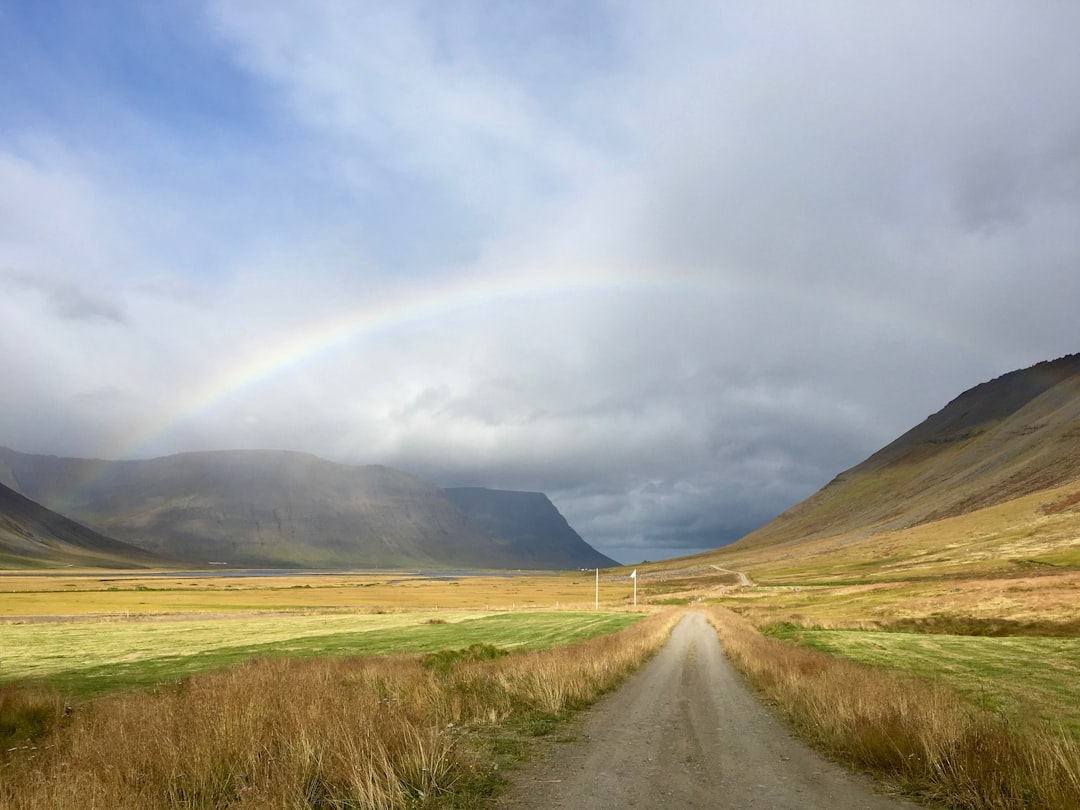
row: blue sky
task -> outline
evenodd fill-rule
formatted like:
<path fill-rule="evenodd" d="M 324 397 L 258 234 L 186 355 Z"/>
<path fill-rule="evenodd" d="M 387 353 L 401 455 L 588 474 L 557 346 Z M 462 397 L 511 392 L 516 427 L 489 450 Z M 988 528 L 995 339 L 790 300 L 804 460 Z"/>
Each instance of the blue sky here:
<path fill-rule="evenodd" d="M 0 407 L 0 443 L 28 452 L 113 458 L 235 446 L 306 450 L 344 463 L 387 463 L 443 483 L 546 490 L 586 539 L 619 560 L 655 559 L 727 543 L 801 499 L 973 385 L 1012 369 L 1080 350 L 1075 304 L 1080 298 L 1080 105 L 1077 7 L 1060 3 L 437 2 L 63 2 L 0 4 L 0 373 L 9 385 Z"/>

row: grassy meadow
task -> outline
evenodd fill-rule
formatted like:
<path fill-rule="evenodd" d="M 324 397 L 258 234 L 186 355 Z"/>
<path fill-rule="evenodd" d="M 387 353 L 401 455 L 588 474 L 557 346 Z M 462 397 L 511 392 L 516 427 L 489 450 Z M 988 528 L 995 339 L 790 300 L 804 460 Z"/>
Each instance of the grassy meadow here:
<path fill-rule="evenodd" d="M 364 656 L 408 652 L 419 653 L 485 643 L 509 650 L 527 650 L 568 644 L 621 629 L 641 617 L 632 613 L 524 612 L 494 614 L 467 611 L 407 612 L 388 614 L 267 615 L 227 619 L 0 624 L 0 681 L 38 681 L 75 695 L 99 693 L 121 688 L 143 687 L 250 660 L 268 657 Z"/>
<path fill-rule="evenodd" d="M 964 579 L 1007 579 L 1075 571 L 1080 565 L 1080 496 L 1075 483 L 1043 491 L 969 513 L 902 529 L 873 532 L 862 526 L 853 532 L 799 540 L 796 548 L 783 544 L 756 548 L 720 549 L 688 559 L 747 572 L 758 584 L 796 586 L 885 583 L 901 581 Z"/>
<path fill-rule="evenodd" d="M 295 572 L 284 576 L 119 575 L 115 572 L 56 571 L 48 573 L 0 572 L 0 620 L 45 616 L 147 615 L 197 613 L 350 609 L 447 608 L 461 607 L 498 610 L 530 608 L 594 607 L 595 583 L 591 572 L 576 573 L 429 577 L 406 572 L 327 574 Z M 600 600 L 607 604 L 626 603 L 632 598 L 632 581 L 609 577 L 600 579 Z"/>
<path fill-rule="evenodd" d="M 434 578 L 405 574 L 300 574 L 281 577 L 120 576 L 101 572 L 60 572 L 50 575 L 0 574 L 0 808 L 332 808 L 477 807 L 500 785 L 504 770 L 525 754 L 531 736 L 549 732 L 573 709 L 587 704 L 619 682 L 662 644 L 677 616 L 624 610 L 633 585 L 620 577 L 600 582 L 606 610 L 594 611 L 595 579 L 587 575 Z"/>
<path fill-rule="evenodd" d="M 749 682 L 805 736 L 834 756 L 874 773 L 909 795 L 945 807 L 1066 810 L 1080 805 L 1080 713 L 1075 698 L 1080 675 L 1080 528 L 1075 493 L 1066 489 L 899 532 L 811 541 L 795 555 L 788 548 L 720 550 L 683 563 L 639 565 L 639 611 L 629 610 L 634 584 L 618 569 L 600 578 L 601 611 L 593 611 L 593 574 L 433 577 L 387 572 L 239 577 L 155 576 L 69 571 L 0 574 L 0 743 L 0 774 L 21 774 L 14 784 L 0 778 L 0 809 L 85 806 L 76 794 L 110 807 L 480 807 L 498 786 L 503 768 L 522 755 L 532 735 L 556 728 L 559 720 L 613 686 L 663 642 L 676 613 L 641 618 L 665 604 L 706 610 L 733 661 Z M 68 786 L 57 774 L 77 774 Z"/>
<path fill-rule="evenodd" d="M 807 646 L 763 635 L 750 622 L 727 609 L 712 606 L 706 610 L 731 660 L 761 696 L 775 706 L 802 735 L 837 758 L 876 775 L 900 791 L 935 806 L 981 810 L 1069 810 L 1080 806 L 1080 739 L 1034 717 L 1010 715 L 990 709 L 946 679 L 917 676 L 919 664 L 907 655 L 918 640 L 889 647 L 898 654 L 892 666 L 870 665 L 849 659 L 851 644 L 843 644 L 845 656 L 830 655 Z M 1075 670 L 1057 671 L 1052 663 L 1032 669 L 1045 681 L 1039 693 L 1062 705 L 1061 698 L 1075 693 Z M 953 657 L 952 671 L 963 676 L 1000 657 L 990 653 L 988 648 L 975 643 Z M 1010 662 L 993 694 L 1005 695 L 1004 684 L 1024 689 L 1024 660 Z M 871 643 L 892 635 L 879 632 L 865 634 Z M 1032 639 L 1022 639 L 1032 650 L 1046 651 Z M 930 646 L 941 642 L 936 636 L 921 636 Z M 1075 645 L 1066 651 L 1065 660 L 1073 660 Z M 996 642 L 1002 639 L 976 638 L 975 642 Z"/>
<path fill-rule="evenodd" d="M 570 710 L 582 707 L 615 686 L 661 646 L 678 616 L 657 613 L 617 632 L 542 650 L 512 652 L 486 641 L 442 653 L 308 658 L 282 657 L 262 658 L 142 690 L 125 690 L 67 706 L 60 694 L 40 687 L 0 690 L 0 732 L 8 736 L 0 757 L 0 808 L 26 810 L 41 808 L 185 808 L 336 808 L 479 807 L 499 788 L 507 768 L 524 755 L 531 737 L 553 730 Z M 531 613 L 504 615 L 504 633 L 525 628 L 517 622 Z M 470 637 L 450 634 L 443 641 L 466 645 Z"/>
<path fill-rule="evenodd" d="M 434 577 L 405 573 L 355 574 L 296 573 L 285 576 L 118 575 L 114 572 L 57 572 L 49 575 L 7 572 L 0 576 L 0 682 L 37 680 L 76 694 L 98 693 L 117 688 L 147 686 L 255 658 L 381 655 L 400 652 L 423 652 L 483 642 L 511 649 L 533 649 L 572 643 L 624 627 L 636 617 L 623 612 L 594 612 L 595 578 L 586 574 Z M 632 594 L 632 584 L 610 577 L 599 584 L 606 608 L 622 606 Z"/>
<path fill-rule="evenodd" d="M 847 630 L 806 630 L 789 626 L 771 628 L 770 636 L 797 640 L 800 644 L 833 655 L 897 672 L 913 673 L 929 681 L 946 685 L 967 698 L 972 704 L 999 714 L 1016 723 L 1040 721 L 1049 727 L 1060 727 L 1080 742 L 1080 638 L 962 636 L 958 635 Z"/>

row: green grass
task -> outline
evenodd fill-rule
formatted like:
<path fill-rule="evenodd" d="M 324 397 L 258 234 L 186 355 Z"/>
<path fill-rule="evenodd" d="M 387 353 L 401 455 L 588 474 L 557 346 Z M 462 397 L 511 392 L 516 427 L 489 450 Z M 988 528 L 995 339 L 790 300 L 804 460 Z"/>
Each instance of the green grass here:
<path fill-rule="evenodd" d="M 1080 544 L 1078 544 L 1055 553 L 1049 553 L 1040 555 L 1032 560 L 1036 563 L 1073 568 L 1080 568 Z"/>
<path fill-rule="evenodd" d="M 302 657 L 379 655 L 403 652 L 422 653 L 488 644 L 510 649 L 531 650 L 572 643 L 619 630 L 640 619 L 640 615 L 619 613 L 529 612 L 497 613 L 447 611 L 438 613 L 422 612 L 383 614 L 333 614 L 183 621 L 99 622 L 0 625 L 0 681 L 40 681 L 71 695 L 90 695 L 125 688 L 145 687 L 253 659 L 274 656 Z"/>
<path fill-rule="evenodd" d="M 1080 642 L 1079 638 L 985 637 L 893 632 L 840 630 L 808 630 L 781 625 L 771 635 L 797 639 L 803 644 L 831 654 L 882 667 L 910 672 L 931 679 L 940 679 L 982 707 L 1002 714 L 1013 721 L 1040 720 L 1065 729 L 1080 740 Z"/>

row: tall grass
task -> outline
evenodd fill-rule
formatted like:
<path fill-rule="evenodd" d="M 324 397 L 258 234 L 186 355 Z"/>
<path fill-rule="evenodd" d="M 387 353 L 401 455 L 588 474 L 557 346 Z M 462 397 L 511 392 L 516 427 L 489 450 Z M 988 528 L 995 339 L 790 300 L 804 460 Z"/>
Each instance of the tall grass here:
<path fill-rule="evenodd" d="M 553 719 L 609 690 L 661 646 L 676 618 L 672 614 L 654 616 L 618 633 L 562 648 L 483 659 L 469 655 L 433 666 L 418 655 L 343 659 L 267 659 L 177 682 L 153 691 L 99 698 L 66 713 L 51 695 L 12 706 L 15 715 L 51 710 L 50 730 L 28 727 L 21 743 L 0 754 L 0 809 L 27 810 L 42 808 L 108 808 L 118 810 L 242 808 L 374 808 L 476 806 L 491 787 L 498 763 L 487 740 L 531 718 Z"/>
<path fill-rule="evenodd" d="M 972 706 L 944 687 L 762 636 L 748 621 L 723 608 L 710 608 L 708 615 L 734 665 L 807 736 L 834 754 L 891 781 L 906 792 L 950 807 L 974 810 L 1020 810 L 1024 808 L 1068 810 L 1080 807 L 1080 747 L 1073 739 L 1033 725 L 1015 723 Z"/>

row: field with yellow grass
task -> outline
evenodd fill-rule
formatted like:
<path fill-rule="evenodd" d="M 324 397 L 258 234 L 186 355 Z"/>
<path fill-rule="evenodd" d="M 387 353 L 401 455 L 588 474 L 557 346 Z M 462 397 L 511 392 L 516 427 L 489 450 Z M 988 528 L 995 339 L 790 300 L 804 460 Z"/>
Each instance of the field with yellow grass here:
<path fill-rule="evenodd" d="M 1068 808 L 1080 794 L 1080 717 L 1074 701 L 1080 674 L 1080 496 L 1073 485 L 933 522 L 884 532 L 854 531 L 798 544 L 724 549 L 673 563 L 638 566 L 639 612 L 630 608 L 634 585 L 620 569 L 603 573 L 597 611 L 594 573 L 446 575 L 389 572 L 250 575 L 80 572 L 0 573 L 0 736 L 9 743 L 0 763 L 10 774 L 53 745 L 0 800 L 1 809 L 77 806 L 54 782 L 56 773 L 81 772 L 75 783 L 110 807 L 480 806 L 499 778 L 491 769 L 520 755 L 525 740 L 614 684 L 660 644 L 673 618 L 639 620 L 664 604 L 707 609 L 728 652 L 747 678 L 805 735 L 835 755 L 874 772 L 906 792 L 946 806 L 978 808 Z M 344 732 L 323 744 L 275 685 L 279 680 L 293 693 L 350 706 L 342 710 L 366 742 Z M 117 749 L 106 762 L 95 751 L 115 735 L 140 740 L 137 752 Z M 650 638 L 631 661 L 617 651 L 640 632 Z M 277 715 L 263 713 L 247 689 L 272 697 Z M 306 714 L 330 729 L 336 722 L 304 700 Z M 133 731 L 139 723 L 155 729 L 153 744 Z M 358 691 L 373 690 L 381 702 L 360 704 Z M 219 729 L 212 712 L 235 718 Z M 185 727 L 201 728 L 199 740 L 186 736 Z"/>
<path fill-rule="evenodd" d="M 1047 646 L 1034 639 L 1019 639 L 1019 647 L 1009 650 L 989 644 L 1003 640 L 976 638 L 956 643 L 934 636 L 921 636 L 925 654 L 934 658 L 934 647 L 946 653 L 945 659 L 933 665 L 940 677 L 923 670 L 916 656 L 921 640 L 876 633 L 837 642 L 838 632 L 825 635 L 839 655 L 829 655 L 800 643 L 762 635 L 749 621 L 726 609 L 712 606 L 707 612 L 733 662 L 760 694 L 784 714 L 800 734 L 834 756 L 872 773 L 933 806 L 987 810 L 1070 810 L 1080 805 L 1080 738 L 1063 732 L 1060 723 L 1048 723 L 1014 710 L 1006 714 L 987 705 L 986 695 L 967 693 L 957 685 L 978 670 L 997 664 L 995 697 L 1013 691 L 1001 688 L 1005 683 L 1023 689 L 1025 660 L 1009 660 L 1009 654 L 1051 653 Z M 1068 666 L 1060 672 L 1053 661 L 1031 667 L 1032 676 L 1042 681 L 1038 691 L 1061 709 L 1074 701 L 1076 647 L 1074 642 L 1053 648 L 1053 655 Z M 879 658 L 874 667 L 854 660 L 856 643 L 876 650 L 884 657 L 897 656 L 888 666 Z"/>
<path fill-rule="evenodd" d="M 622 629 L 640 618 L 640 614 L 617 613 L 441 611 L 437 613 L 405 611 L 392 614 L 279 615 L 207 620 L 78 622 L 0 625 L 0 678 L 6 681 L 38 681 L 70 694 L 93 694 L 131 687 L 147 687 L 225 666 L 263 658 L 349 657 L 436 651 L 489 643 L 505 650 L 531 650 L 573 643 Z"/>
<path fill-rule="evenodd" d="M 213 808 L 478 807 L 500 785 L 507 766 L 523 755 L 527 740 L 556 726 L 569 710 L 582 707 L 613 687 L 663 643 L 676 617 L 657 614 L 619 632 L 545 650 L 512 652 L 486 641 L 438 654 L 316 658 L 272 657 L 163 684 L 152 690 L 126 691 L 67 706 L 59 693 L 40 689 L 0 690 L 0 731 L 6 730 L 8 742 L 0 756 L 0 808 Z M 529 613 L 505 614 L 503 633 L 527 632 Z M 469 639 L 451 632 L 442 641 L 463 644 Z M 483 637 L 497 638 L 500 631 L 484 628 Z"/>
<path fill-rule="evenodd" d="M 52 575 L 6 573 L 0 577 L 0 681 L 40 679 L 74 692 L 97 692 L 123 686 L 148 685 L 247 660 L 271 656 L 308 657 L 423 652 L 485 641 L 510 649 L 530 649 L 572 643 L 625 626 L 636 617 L 625 613 L 595 613 L 596 579 L 586 575 L 469 576 L 394 574 L 175 575 L 72 572 Z M 604 580 L 599 591 L 608 608 L 624 604 L 633 592 L 626 581 Z"/>
<path fill-rule="evenodd" d="M 602 611 L 593 610 L 597 583 L 591 575 L 424 576 L 413 574 L 305 574 L 241 576 L 68 572 L 49 575 L 3 574 L 0 587 L 0 808 L 136 808 L 477 806 L 503 780 L 502 771 L 522 755 L 528 738 L 555 728 L 569 710 L 586 704 L 616 684 L 662 644 L 676 617 L 625 610 L 633 585 L 621 577 L 601 581 Z"/>
<path fill-rule="evenodd" d="M 964 514 L 904 528 L 880 531 L 865 526 L 827 536 L 768 546 L 723 548 L 687 559 L 687 563 L 709 564 L 747 572 L 759 584 L 809 585 L 912 581 L 929 578 L 1012 578 L 1080 569 L 1080 491 L 1074 482 Z"/>
<path fill-rule="evenodd" d="M 371 573 L 337 573 L 287 572 L 279 574 L 237 573 L 231 575 L 152 573 L 125 574 L 102 572 L 0 573 L 0 620 L 38 616 L 141 615 L 223 612 L 403 608 L 431 609 L 461 607 L 502 610 L 529 607 L 557 608 L 568 607 L 593 608 L 596 588 L 592 572 L 550 574 L 424 575 L 409 572 Z M 599 599 L 606 603 L 626 602 L 632 597 L 632 583 L 625 579 L 601 578 Z"/>

